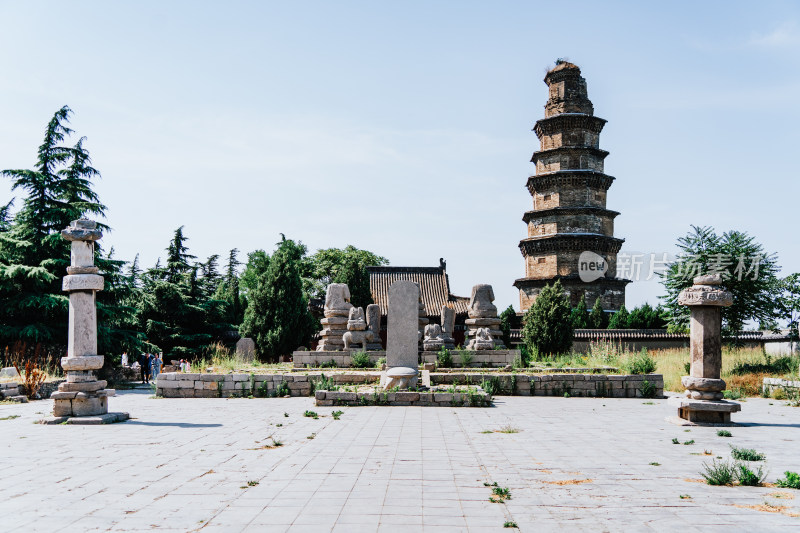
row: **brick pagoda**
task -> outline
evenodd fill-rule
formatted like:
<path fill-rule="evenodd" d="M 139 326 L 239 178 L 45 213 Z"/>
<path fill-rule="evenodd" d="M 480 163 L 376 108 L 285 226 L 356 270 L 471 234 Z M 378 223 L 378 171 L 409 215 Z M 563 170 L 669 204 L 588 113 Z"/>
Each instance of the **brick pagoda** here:
<path fill-rule="evenodd" d="M 624 303 L 624 290 L 629 280 L 616 278 L 616 257 L 625 239 L 614 238 L 614 218 L 620 213 L 606 209 L 606 196 L 614 178 L 604 173 L 604 160 L 608 152 L 599 148 L 599 135 L 607 121 L 593 115 L 593 106 L 587 95 L 586 82 L 577 66 L 560 60 L 543 78 L 549 89 L 549 98 L 545 106 L 545 117 L 537 122 L 534 129 L 541 144 L 540 151 L 535 152 L 531 160 L 536 166 L 535 175 L 528 177 L 527 187 L 533 199 L 533 209 L 524 214 L 523 219 L 528 228 L 528 237 L 520 241 L 519 247 L 525 259 L 525 277 L 516 280 L 514 284 L 520 291 L 520 307 L 523 312 L 528 309 L 544 286 L 560 280 L 574 307 L 583 297 L 590 308 L 599 297 L 605 311 L 617 311 Z M 579 275 L 579 258 L 586 250 L 602 257 L 607 267 L 605 275 L 591 282 L 582 281 Z"/>

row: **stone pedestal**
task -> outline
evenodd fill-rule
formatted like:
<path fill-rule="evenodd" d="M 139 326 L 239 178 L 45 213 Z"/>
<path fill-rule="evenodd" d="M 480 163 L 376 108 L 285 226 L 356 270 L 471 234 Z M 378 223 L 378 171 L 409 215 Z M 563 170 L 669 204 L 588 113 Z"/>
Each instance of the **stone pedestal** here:
<path fill-rule="evenodd" d="M 343 350 L 353 350 L 355 344 L 363 351 L 367 350 L 368 343 L 373 339 L 373 332 L 367 329 L 367 324 L 364 318 L 364 313 L 362 307 L 352 307 L 350 311 L 347 324 L 347 331 L 343 336 L 344 346 Z"/>
<path fill-rule="evenodd" d="M 324 310 L 324 317 L 321 321 L 323 329 L 320 333 L 320 340 L 316 350 L 319 351 L 336 351 L 344 349 L 343 335 L 348 331 L 347 325 L 350 311 L 353 307 L 350 303 L 350 293 L 347 284 L 331 284 L 327 286 Z"/>
<path fill-rule="evenodd" d="M 397 387 L 404 389 L 416 387 L 418 376 L 419 314 L 420 288 L 416 283 L 404 280 L 396 282 L 389 287 L 389 307 L 387 319 L 388 332 L 387 341 L 386 364 L 387 370 L 382 375 L 381 383 L 385 389 Z"/>
<path fill-rule="evenodd" d="M 464 321 L 467 328 L 467 349 L 471 350 L 482 349 L 505 349 L 500 328 L 501 321 L 497 316 L 497 307 L 493 304 L 494 296 L 491 285 L 481 284 L 473 287 L 468 310 L 469 318 Z M 491 338 L 492 346 L 487 348 L 486 341 L 486 336 L 482 329 L 487 329 Z"/>
<path fill-rule="evenodd" d="M 721 287 L 721 276 L 717 275 L 696 276 L 693 286 L 681 292 L 679 296 L 679 303 L 690 307 L 691 312 L 690 325 L 690 350 L 691 358 L 690 375 L 682 377 L 682 384 L 686 389 L 684 398 L 672 398 L 669 403 L 678 407 L 678 418 L 680 422 L 701 425 L 729 425 L 731 413 L 740 411 L 741 407 L 739 403 L 723 400 L 726 383 L 721 378 L 721 350 L 722 346 L 721 329 L 721 307 L 732 305 L 732 295 Z"/>
<path fill-rule="evenodd" d="M 51 394 L 54 404 L 53 417 L 42 422 L 47 423 L 77 423 L 98 424 L 122 421 L 128 418 L 128 413 L 108 413 L 108 397 L 114 396 L 114 390 L 105 388 L 108 382 L 96 379 L 94 372 L 103 367 L 104 357 L 97 354 L 97 325 L 95 293 L 104 288 L 104 281 L 94 264 L 94 242 L 102 235 L 95 222 L 87 220 L 76 220 L 61 235 L 71 242 L 71 265 L 67 269 L 68 275 L 63 278 L 63 290 L 69 293 L 68 356 L 61 359 L 61 366 L 65 372 L 66 382 L 60 384 L 57 391 Z"/>

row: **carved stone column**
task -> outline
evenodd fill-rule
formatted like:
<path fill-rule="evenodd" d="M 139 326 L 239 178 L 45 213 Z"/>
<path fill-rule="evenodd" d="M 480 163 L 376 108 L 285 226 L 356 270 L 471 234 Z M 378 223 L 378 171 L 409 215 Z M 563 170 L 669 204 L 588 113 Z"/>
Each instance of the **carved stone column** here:
<path fill-rule="evenodd" d="M 128 413 L 108 413 L 108 397 L 114 395 L 114 391 L 105 388 L 108 382 L 96 379 L 94 372 L 103 367 L 104 357 L 97 354 L 97 325 L 95 293 L 104 288 L 104 281 L 94 263 L 94 242 L 103 236 L 94 221 L 82 220 L 73 221 L 70 226 L 62 231 L 62 236 L 71 243 L 71 263 L 63 280 L 63 290 L 69 293 L 68 356 L 61 359 L 61 365 L 67 378 L 50 397 L 54 400 L 54 416 L 43 421 L 47 423 L 79 423 L 92 424 L 116 422 L 128 419 Z"/>
<path fill-rule="evenodd" d="M 721 287 L 721 275 L 696 276 L 693 286 L 681 292 L 678 300 L 681 305 L 689 306 L 691 310 L 690 327 L 690 348 L 691 360 L 690 375 L 682 377 L 682 384 L 686 389 L 685 398 L 672 398 L 670 402 L 678 407 L 679 422 L 707 425 L 730 425 L 730 414 L 741 410 L 740 404 L 723 400 L 726 383 L 721 378 L 722 359 L 721 308 L 732 304 L 732 294 Z"/>

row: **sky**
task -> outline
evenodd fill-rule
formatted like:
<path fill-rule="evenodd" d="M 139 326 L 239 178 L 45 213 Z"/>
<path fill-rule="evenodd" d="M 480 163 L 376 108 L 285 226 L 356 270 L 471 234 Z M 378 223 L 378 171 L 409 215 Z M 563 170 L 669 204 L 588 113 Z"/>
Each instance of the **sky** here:
<path fill-rule="evenodd" d="M 800 105 L 800 5 L 795 2 L 467 2 L 314 2 L 192 1 L 0 2 L 0 168 L 32 168 L 47 122 L 63 104 L 72 107 L 73 142 L 82 136 L 102 177 L 95 184 L 113 230 L 102 239 L 121 258 L 152 266 L 164 253 L 174 230 L 182 225 L 192 253 L 202 259 L 237 247 L 243 255 L 257 249 L 273 250 L 282 233 L 315 249 L 353 245 L 386 257 L 395 266 L 436 266 L 445 258 L 453 294 L 468 296 L 473 284 L 492 283 L 499 309 L 520 304 L 513 281 L 525 274 L 518 242 L 527 235 L 521 215 L 533 205 L 524 183 L 535 171 L 529 157 L 540 146 L 532 128 L 543 115 L 548 92 L 542 77 L 558 57 L 580 65 L 597 116 L 608 120 L 599 145 L 609 152 L 605 172 L 617 178 L 608 193 L 608 208 L 621 212 L 614 231 L 627 254 L 676 253 L 675 242 L 694 225 L 748 232 L 778 257 L 782 275 L 800 271 L 798 156 Z M 655 278 L 629 284 L 626 305 L 655 304 L 663 291 Z M 23 195 L 0 179 L 0 203 Z"/>

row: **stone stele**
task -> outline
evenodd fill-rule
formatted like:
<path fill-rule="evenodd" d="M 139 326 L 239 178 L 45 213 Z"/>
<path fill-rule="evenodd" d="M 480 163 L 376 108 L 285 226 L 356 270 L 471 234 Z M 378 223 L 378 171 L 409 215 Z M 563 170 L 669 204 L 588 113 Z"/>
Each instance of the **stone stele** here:
<path fill-rule="evenodd" d="M 444 304 L 441 311 L 441 321 L 443 345 L 445 349 L 455 349 L 455 341 L 454 337 L 456 313 L 454 309 Z"/>
<path fill-rule="evenodd" d="M 383 377 L 384 388 L 388 389 L 397 386 L 403 389 L 416 386 L 418 372 L 419 316 L 420 288 L 416 283 L 410 281 L 402 280 L 392 284 L 389 289 L 389 307 L 387 319 L 388 332 L 386 358 L 387 371 Z"/>
<path fill-rule="evenodd" d="M 244 361 L 252 362 L 255 358 L 255 344 L 253 339 L 244 337 L 239 339 L 236 344 L 235 351 L 236 355 Z"/>
<path fill-rule="evenodd" d="M 373 333 L 373 339 L 367 345 L 367 350 L 372 351 L 378 351 L 383 349 L 380 334 L 380 327 L 381 317 L 380 306 L 377 304 L 369 304 L 366 309 L 366 317 L 368 328 Z"/>
<path fill-rule="evenodd" d="M 740 403 L 723 401 L 726 384 L 721 378 L 722 361 L 721 356 L 722 341 L 721 330 L 721 307 L 732 305 L 732 294 L 721 287 L 722 279 L 719 274 L 694 277 L 693 286 L 682 291 L 679 295 L 678 302 L 690 307 L 690 350 L 691 358 L 690 375 L 682 377 L 682 385 L 686 387 L 685 398 L 671 398 L 670 403 L 678 407 L 679 422 L 706 425 L 729 425 L 731 413 L 741 411 Z"/>

